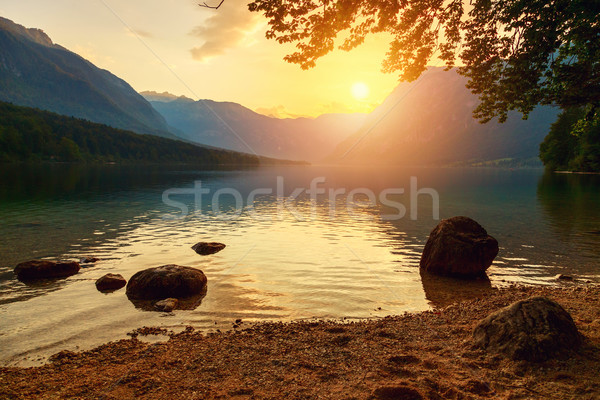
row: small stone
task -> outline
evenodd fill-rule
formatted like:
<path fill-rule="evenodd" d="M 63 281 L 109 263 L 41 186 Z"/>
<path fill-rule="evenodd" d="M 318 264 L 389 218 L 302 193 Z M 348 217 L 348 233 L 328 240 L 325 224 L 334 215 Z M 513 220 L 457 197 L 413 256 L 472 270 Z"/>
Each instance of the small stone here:
<path fill-rule="evenodd" d="M 95 283 L 97 290 L 102 291 L 113 291 L 121 288 L 125 286 L 127 282 L 121 274 L 116 274 L 108 273 L 97 280 Z"/>
<path fill-rule="evenodd" d="M 52 355 L 49 357 L 49 361 L 53 363 L 59 362 L 64 360 L 68 360 L 76 357 L 77 355 L 74 351 L 64 350 Z M 42 358 L 37 358 L 40 359 Z"/>
<path fill-rule="evenodd" d="M 197 254 L 202 255 L 210 255 L 218 252 L 224 249 L 226 246 L 225 244 L 214 242 L 200 242 L 191 247 Z"/>
<path fill-rule="evenodd" d="M 88 264 L 95 263 L 98 261 L 100 261 L 100 259 L 95 257 L 84 257 L 86 258 L 82 258 L 80 261 L 81 264 Z"/>
<path fill-rule="evenodd" d="M 178 303 L 178 299 L 174 298 L 166 298 L 168 299 L 161 300 L 155 303 L 154 307 L 158 310 L 160 311 L 167 312 L 172 312 L 176 307 Z"/>
<path fill-rule="evenodd" d="M 557 274 L 555 277 L 555 279 L 560 280 L 569 280 L 571 281 L 575 279 L 572 276 L 563 274 Z"/>

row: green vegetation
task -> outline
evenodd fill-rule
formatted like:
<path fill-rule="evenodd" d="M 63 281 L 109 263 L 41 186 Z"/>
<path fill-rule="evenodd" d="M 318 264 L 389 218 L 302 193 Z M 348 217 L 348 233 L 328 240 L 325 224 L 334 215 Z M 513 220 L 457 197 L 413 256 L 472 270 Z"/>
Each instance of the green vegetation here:
<path fill-rule="evenodd" d="M 558 119 L 552 126 L 548 135 L 540 146 L 540 158 L 547 167 L 552 170 L 562 170 L 588 172 L 600 172 L 600 116 L 598 112 L 594 112 L 581 107 L 567 109 L 559 115 Z"/>
<path fill-rule="evenodd" d="M 0 162 L 45 161 L 76 162 L 163 163 L 181 163 L 203 165 L 217 165 L 230 164 L 259 165 L 259 158 L 255 156 L 231 151 L 203 147 L 183 142 L 150 135 L 142 135 L 83 120 L 25 107 L 16 106 L 8 103 L 0 102 Z"/>

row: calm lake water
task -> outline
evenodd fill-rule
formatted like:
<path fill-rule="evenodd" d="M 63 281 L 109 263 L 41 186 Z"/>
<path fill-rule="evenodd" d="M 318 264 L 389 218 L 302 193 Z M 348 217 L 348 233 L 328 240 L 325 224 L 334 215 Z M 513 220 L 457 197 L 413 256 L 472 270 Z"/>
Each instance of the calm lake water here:
<path fill-rule="evenodd" d="M 87 167 L 60 165 L 0 167 L 0 363 L 31 365 L 63 349 L 86 349 L 108 341 L 126 337 L 126 333 L 143 326 L 160 326 L 175 330 L 189 325 L 203 329 L 229 329 L 238 317 L 247 322 L 315 318 L 368 318 L 424 310 L 514 282 L 537 284 L 559 284 L 552 277 L 558 273 L 571 274 L 582 280 L 600 281 L 600 175 L 545 174 L 543 170 L 330 167 L 304 166 L 208 171 L 162 167 Z M 421 277 L 418 267 L 419 257 L 430 230 L 436 225 L 434 200 L 423 188 L 433 188 L 439 196 L 439 218 L 466 214 L 479 222 L 500 242 L 500 252 L 489 272 L 490 282 L 458 282 Z M 109 272 L 120 273 L 128 280 L 136 271 L 166 264 L 186 265 L 202 269 L 208 277 L 208 293 L 196 310 L 162 313 L 139 310 L 127 299 L 124 289 L 108 294 L 96 292 L 94 280 Z M 18 281 L 12 271 L 17 263 L 35 258 L 79 259 L 90 254 L 103 260 L 66 279 L 27 285 Z M 228 245 L 222 252 L 202 258 L 189 248 L 198 241 L 218 241 Z M 369 203 L 366 191 L 378 196 L 386 189 L 404 189 L 404 194 L 387 192 L 384 202 Z M 326 193 L 313 197 L 294 190 L 309 189 L 316 178 Z M 355 189 L 355 205 L 347 206 L 347 193 Z M 162 194 L 173 188 L 167 198 L 178 203 L 165 204 Z M 421 192 L 415 199 L 410 177 Z M 404 208 L 404 218 L 389 218 Z M 255 201 L 248 205 L 248 197 L 255 188 Z M 238 193 L 242 204 L 237 207 L 233 193 Z M 219 189 L 218 204 L 211 203 Z M 183 217 L 180 204 L 189 209 Z"/>

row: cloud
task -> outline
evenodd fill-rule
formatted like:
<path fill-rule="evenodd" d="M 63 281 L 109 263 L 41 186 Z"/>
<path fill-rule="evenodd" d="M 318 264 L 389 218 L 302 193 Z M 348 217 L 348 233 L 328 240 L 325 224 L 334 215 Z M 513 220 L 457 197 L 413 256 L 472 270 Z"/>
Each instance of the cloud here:
<path fill-rule="evenodd" d="M 218 10 L 207 9 L 205 11 L 213 14 L 207 19 L 203 25 L 195 27 L 189 34 L 203 40 L 203 44 L 190 50 L 193 58 L 199 61 L 203 61 L 209 58 L 225 53 L 225 51 L 238 45 L 254 30 L 260 22 L 260 16 L 247 10 L 247 0 L 226 0 Z"/>
<path fill-rule="evenodd" d="M 306 117 L 311 118 L 308 116 L 299 114 L 295 114 L 288 112 L 286 108 L 282 104 L 274 107 L 261 107 L 254 109 L 257 113 L 271 117 L 278 118 L 297 118 Z"/>

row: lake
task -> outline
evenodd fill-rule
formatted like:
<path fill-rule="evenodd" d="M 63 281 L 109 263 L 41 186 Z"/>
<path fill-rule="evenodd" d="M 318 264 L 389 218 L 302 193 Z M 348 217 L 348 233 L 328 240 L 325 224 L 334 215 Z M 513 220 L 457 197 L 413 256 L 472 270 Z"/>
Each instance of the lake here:
<path fill-rule="evenodd" d="M 41 166 L 0 166 L 0 363 L 12 365 L 32 365 L 63 349 L 87 349 L 112 340 L 127 338 L 126 333 L 143 326 L 159 326 L 177 330 L 189 325 L 205 331 L 230 329 L 237 318 L 247 322 L 329 318 L 352 320 L 425 310 L 515 282 L 528 284 L 569 285 L 553 278 L 558 273 L 571 274 L 579 280 L 600 281 L 600 175 L 550 174 L 538 169 L 402 168 L 293 166 L 208 170 L 159 166 L 137 167 L 116 166 L 39 165 Z M 435 227 L 439 219 L 462 214 L 476 219 L 500 244 L 500 253 L 488 271 L 490 281 L 473 283 L 421 277 L 417 265 L 429 232 Z M 208 276 L 208 291 L 200 306 L 194 310 L 164 313 L 139 310 L 127 298 L 123 289 L 106 295 L 95 290 L 94 280 L 109 272 L 120 273 L 128 280 L 136 271 L 166 264 L 178 264 L 199 268 Z M 17 281 L 12 271 L 17 263 L 35 258 L 79 259 L 87 256 L 100 257 L 101 262 L 84 266 L 78 274 L 65 279 L 27 284 Z M 226 243 L 225 250 L 210 256 L 198 256 L 190 247 L 201 240 Z"/>

